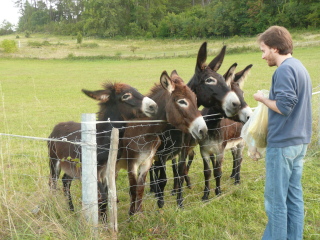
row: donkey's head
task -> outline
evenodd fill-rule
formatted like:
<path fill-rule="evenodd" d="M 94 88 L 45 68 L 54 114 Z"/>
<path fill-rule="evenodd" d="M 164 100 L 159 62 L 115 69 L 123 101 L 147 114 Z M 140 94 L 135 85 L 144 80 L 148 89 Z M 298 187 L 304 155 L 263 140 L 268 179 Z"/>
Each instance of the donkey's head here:
<path fill-rule="evenodd" d="M 245 123 L 250 117 L 252 113 L 251 109 L 246 102 L 245 102 L 243 89 L 244 83 L 253 65 L 251 64 L 246 67 L 241 71 L 238 72 L 234 74 L 235 69 L 238 63 L 234 63 L 225 74 L 224 76 L 227 82 L 227 85 L 230 86 L 231 90 L 235 92 L 239 99 L 241 104 L 240 105 L 240 109 L 238 113 L 239 114 L 237 114 L 231 118 L 232 120 Z"/>
<path fill-rule="evenodd" d="M 168 91 L 170 95 L 168 99 L 166 99 L 166 104 L 165 108 L 167 121 L 175 127 L 186 133 L 190 133 L 196 139 L 203 139 L 206 134 L 208 130 L 205 122 L 199 110 L 198 111 L 196 96 L 192 91 L 183 81 L 179 76 L 175 70 L 173 70 L 170 77 L 169 77 L 166 71 L 162 73 L 160 78 L 160 82 L 163 88 Z"/>
<path fill-rule="evenodd" d="M 235 115 L 240 109 L 240 101 L 238 97 L 227 85 L 225 80 L 223 76 L 217 73 L 223 61 L 225 55 L 226 47 L 225 45 L 219 54 L 208 64 L 206 64 L 207 54 L 207 44 L 205 41 L 200 48 L 198 53 L 196 65 L 195 69 L 195 73 L 189 82 L 188 85 L 195 93 L 197 97 L 197 105 L 200 106 L 201 105 L 208 108 L 213 108 L 217 111 L 228 117 Z"/>
<path fill-rule="evenodd" d="M 110 84 L 112 83 L 107 83 L 103 85 L 103 90 L 90 91 L 83 89 L 82 90 L 86 95 L 94 99 L 99 101 L 100 108 L 99 115 L 99 120 L 106 120 L 111 119 L 112 114 L 119 116 L 124 120 L 132 119 L 136 117 L 142 113 L 149 117 L 154 116 L 157 112 L 158 106 L 153 100 L 148 97 L 143 96 L 138 90 L 126 84 L 118 83 Z"/>

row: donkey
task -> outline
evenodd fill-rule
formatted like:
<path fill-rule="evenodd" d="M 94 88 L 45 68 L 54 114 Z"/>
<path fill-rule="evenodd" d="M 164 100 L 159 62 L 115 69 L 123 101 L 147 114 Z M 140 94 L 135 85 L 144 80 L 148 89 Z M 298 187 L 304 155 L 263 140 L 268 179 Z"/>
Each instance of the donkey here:
<path fill-rule="evenodd" d="M 237 95 L 229 88 L 224 77 L 217 73 L 224 59 L 226 49 L 226 45 L 222 48 L 220 53 L 208 64 L 206 64 L 207 54 L 207 44 L 205 41 L 201 46 L 199 50 L 196 63 L 195 72 L 188 84 L 187 84 L 197 97 L 197 106 L 214 107 L 220 111 L 225 116 L 231 117 L 238 113 L 241 103 Z M 163 194 L 167 181 L 165 165 L 167 160 L 173 159 L 181 153 L 184 154 L 188 149 L 192 149 L 197 143 L 195 142 L 191 142 L 192 137 L 177 130 L 172 127 L 168 127 L 163 136 L 161 145 L 158 149 L 156 156 L 156 160 L 152 170 L 150 172 L 150 190 L 154 192 L 158 201 L 158 205 L 160 208 L 164 206 Z M 186 167 L 185 160 L 178 161 L 180 165 L 179 172 L 180 177 L 184 175 L 186 171 Z M 182 190 L 180 187 L 180 194 L 177 198 L 177 202 L 179 206 L 183 206 L 180 200 L 182 197 Z M 229 69 L 226 76 L 230 79 L 233 75 L 229 72 L 233 69 Z M 227 82 L 232 82 L 228 78 Z M 155 178 L 160 181 L 155 182 Z M 178 173 L 176 169 L 174 173 Z M 182 151 L 182 145 L 184 150 Z"/>
<path fill-rule="evenodd" d="M 242 158 L 242 154 L 244 143 L 240 138 L 239 131 L 241 132 L 242 127 L 244 123 L 248 120 L 252 113 L 251 108 L 247 104 L 244 99 L 243 88 L 244 82 L 248 75 L 253 64 L 248 65 L 246 68 L 232 76 L 231 83 L 227 74 L 232 75 L 237 65 L 235 62 L 224 76 L 227 80 L 227 84 L 230 85 L 231 89 L 237 94 L 240 100 L 241 104 L 241 108 L 238 113 L 234 116 L 229 118 L 222 118 L 220 124 L 223 141 L 227 141 L 227 144 L 223 150 L 231 149 L 233 157 L 233 166 L 232 173 L 230 177 L 235 179 L 235 184 L 240 183 L 240 169 Z M 188 154 L 188 158 L 187 171 L 188 172 L 194 158 L 195 153 L 192 149 Z M 191 183 L 190 178 L 186 173 L 185 180 L 188 188 L 191 188 Z M 209 111 L 208 107 L 202 110 L 202 114 L 205 118 Z M 174 161 L 172 167 L 175 174 L 177 171 L 175 162 Z M 175 193 L 177 186 L 175 182 L 172 194 L 176 194 Z"/>
<path fill-rule="evenodd" d="M 69 142 L 77 142 L 81 142 L 81 123 L 71 121 L 58 123 L 48 138 L 63 139 L 70 141 L 68 142 L 62 142 L 48 141 L 50 176 L 49 184 L 51 188 L 56 189 L 57 181 L 60 175 L 61 169 L 65 172 L 62 178 L 64 194 L 68 197 L 70 210 L 74 211 L 74 206 L 72 202 L 72 198 L 70 192 L 71 183 L 73 179 L 81 179 L 81 167 L 78 167 L 81 160 L 81 148 L 76 145 Z M 103 85 L 104 89 L 95 91 L 82 90 L 87 96 L 99 101 L 100 109 L 97 115 L 99 121 L 108 121 L 106 120 L 117 121 L 130 120 L 142 114 L 151 117 L 155 115 L 157 111 L 157 104 L 148 97 L 145 97 L 134 88 L 129 85 L 120 83 L 107 83 Z M 96 141 L 98 146 L 97 150 L 98 180 L 99 191 L 101 195 L 102 202 L 106 200 L 106 186 L 105 171 L 108 159 L 111 131 L 112 127 L 116 127 L 120 129 L 120 136 L 123 136 L 124 131 L 122 128 L 127 124 L 121 123 L 102 123 L 96 125 L 97 131 Z M 101 215 L 105 212 L 105 204 L 100 204 Z"/>
<path fill-rule="evenodd" d="M 216 195 L 221 194 L 220 183 L 222 172 L 221 168 L 224 156 L 224 150 L 231 149 L 233 157 L 233 168 L 231 177 L 235 179 L 235 184 L 240 183 L 240 169 L 242 161 L 242 153 L 244 145 L 244 141 L 240 137 L 242 126 L 249 118 L 252 113 L 252 111 L 245 101 L 242 89 L 243 84 L 253 65 L 248 65 L 245 69 L 235 74 L 233 81 L 231 83 L 231 89 L 236 92 L 241 102 L 241 109 L 238 114 L 230 119 L 226 118 L 220 119 L 215 116 L 209 116 L 212 114 L 216 113 L 215 108 L 204 108 L 201 112 L 205 119 L 209 130 L 206 138 L 199 141 L 201 155 L 203 159 L 204 167 L 205 184 L 204 193 L 202 200 L 207 200 L 209 195 L 210 190 L 209 181 L 210 183 L 211 172 L 209 164 L 209 159 L 212 162 L 214 170 L 214 174 L 216 181 L 216 186 L 215 191 Z"/>
<path fill-rule="evenodd" d="M 151 166 L 157 150 L 161 143 L 161 135 L 167 127 L 167 123 L 162 123 L 155 125 L 143 126 L 132 123 L 126 128 L 122 142 L 125 148 L 122 152 L 122 157 L 117 161 L 117 173 L 121 167 L 128 171 L 128 175 L 130 186 L 130 205 L 129 214 L 131 215 L 142 210 L 142 199 L 145 186 L 146 176 Z M 199 140 L 204 138 L 207 132 L 207 127 L 197 107 L 196 96 L 184 83 L 175 70 L 169 75 L 164 71 L 160 78 L 161 85 L 155 85 L 148 96 L 158 104 L 158 114 L 150 119 L 157 120 L 165 120 L 173 126 L 184 133 L 190 133 L 194 138 Z"/>

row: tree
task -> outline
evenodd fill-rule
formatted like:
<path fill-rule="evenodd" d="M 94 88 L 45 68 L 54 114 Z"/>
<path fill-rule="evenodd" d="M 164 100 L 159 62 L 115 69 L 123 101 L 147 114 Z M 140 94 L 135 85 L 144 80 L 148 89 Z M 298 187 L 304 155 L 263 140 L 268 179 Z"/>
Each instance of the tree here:
<path fill-rule="evenodd" d="M 6 35 L 10 34 L 14 32 L 14 25 L 7 21 L 8 20 L 3 20 L 3 21 L 0 25 L 0 35 Z"/>

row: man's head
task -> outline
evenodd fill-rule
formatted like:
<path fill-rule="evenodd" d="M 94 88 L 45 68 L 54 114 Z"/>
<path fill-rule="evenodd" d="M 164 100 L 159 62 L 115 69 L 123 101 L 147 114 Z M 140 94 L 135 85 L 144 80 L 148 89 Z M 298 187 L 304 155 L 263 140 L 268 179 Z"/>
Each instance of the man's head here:
<path fill-rule="evenodd" d="M 292 54 L 293 52 L 293 44 L 291 35 L 287 29 L 283 27 L 279 26 L 271 26 L 264 32 L 259 35 L 258 36 L 258 41 L 259 45 L 262 42 L 266 45 L 271 48 L 277 49 L 279 54 L 282 55 Z"/>
<path fill-rule="evenodd" d="M 269 66 L 278 66 L 285 56 L 289 55 L 291 56 L 293 48 L 293 45 L 291 36 L 289 32 L 286 28 L 278 26 L 273 26 L 269 28 L 264 32 L 258 36 L 258 41 L 261 50 L 263 53 L 261 58 L 266 60 Z"/>

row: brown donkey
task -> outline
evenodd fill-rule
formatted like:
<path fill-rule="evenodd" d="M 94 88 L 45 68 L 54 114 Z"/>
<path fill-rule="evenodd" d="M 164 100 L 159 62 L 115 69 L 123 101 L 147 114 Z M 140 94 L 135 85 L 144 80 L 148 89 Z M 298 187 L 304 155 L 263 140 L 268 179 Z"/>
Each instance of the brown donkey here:
<path fill-rule="evenodd" d="M 81 168 L 78 167 L 81 160 L 81 150 L 80 145 L 72 144 L 71 142 L 81 142 L 81 123 L 71 121 L 58 123 L 54 128 L 49 138 L 64 139 L 69 142 L 62 142 L 48 141 L 50 176 L 50 186 L 55 189 L 61 170 L 65 172 L 62 178 L 64 194 L 68 197 L 70 210 L 74 211 L 70 190 L 71 183 L 73 179 L 81 179 Z M 81 90 L 89 97 L 99 101 L 100 109 L 97 115 L 99 121 L 108 121 L 106 120 L 117 121 L 130 120 L 142 114 L 151 117 L 157 113 L 157 104 L 149 98 L 142 95 L 134 88 L 126 84 L 118 83 L 113 84 L 109 83 L 103 85 L 104 89 L 95 91 Z M 97 150 L 98 180 L 99 192 L 103 203 L 106 199 L 106 187 L 105 169 L 107 164 L 110 145 L 110 139 L 112 127 L 120 128 L 120 136 L 123 136 L 125 123 L 100 123 L 96 125 L 97 131 Z M 105 204 L 100 205 L 101 214 L 105 212 Z"/>
<path fill-rule="evenodd" d="M 128 127 L 125 131 L 122 142 L 125 149 L 122 152 L 122 156 L 117 163 L 117 172 L 121 168 L 127 169 L 130 186 L 130 207 L 129 214 L 131 215 L 142 210 L 142 202 L 147 174 L 151 166 L 157 150 L 161 143 L 160 135 L 162 135 L 168 124 L 170 124 L 185 133 L 190 133 L 194 138 L 199 140 L 205 138 L 207 131 L 207 127 L 198 109 L 197 104 L 196 95 L 190 90 L 179 76 L 176 71 L 172 71 L 170 78 L 164 70 L 160 78 L 161 85 L 155 85 L 148 96 L 156 102 L 158 106 L 158 112 L 155 117 L 152 117 L 153 120 L 166 120 L 168 123 L 161 123 L 154 125 L 141 126 L 141 124 L 128 124 Z"/>

